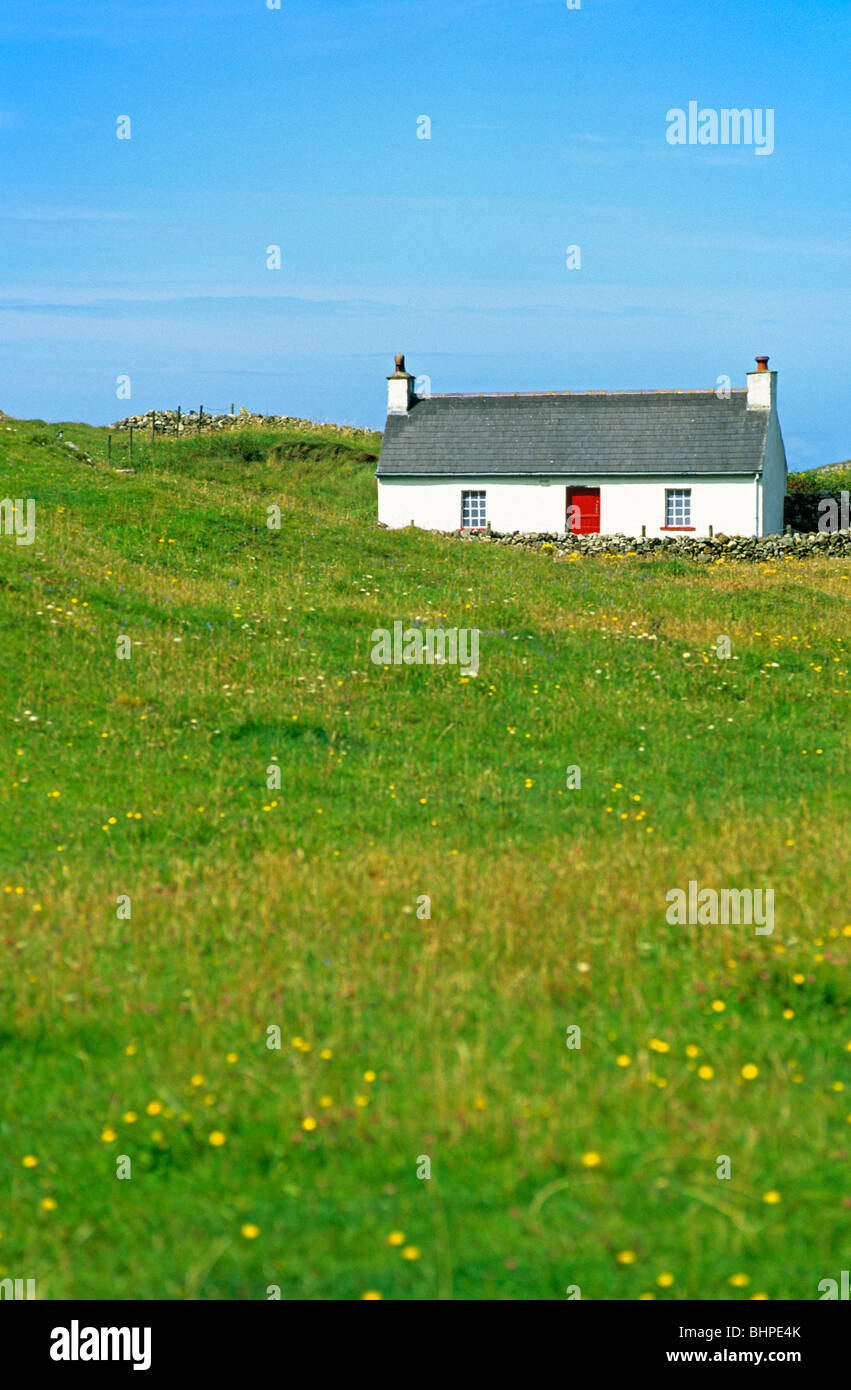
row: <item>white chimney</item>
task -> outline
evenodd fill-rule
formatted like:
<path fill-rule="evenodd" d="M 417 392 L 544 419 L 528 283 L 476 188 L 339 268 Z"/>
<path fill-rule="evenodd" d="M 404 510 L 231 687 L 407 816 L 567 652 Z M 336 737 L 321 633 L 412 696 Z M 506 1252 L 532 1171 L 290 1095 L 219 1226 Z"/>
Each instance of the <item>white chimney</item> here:
<path fill-rule="evenodd" d="M 395 358 L 396 369 L 393 375 L 388 377 L 388 414 L 407 414 L 413 401 L 414 395 L 413 389 L 415 378 L 406 371 L 404 354 L 397 354 Z"/>
<path fill-rule="evenodd" d="M 747 374 L 747 409 L 756 409 L 773 410 L 776 406 L 777 372 L 768 370 L 768 356 L 755 358 L 757 365 L 757 370 Z"/>

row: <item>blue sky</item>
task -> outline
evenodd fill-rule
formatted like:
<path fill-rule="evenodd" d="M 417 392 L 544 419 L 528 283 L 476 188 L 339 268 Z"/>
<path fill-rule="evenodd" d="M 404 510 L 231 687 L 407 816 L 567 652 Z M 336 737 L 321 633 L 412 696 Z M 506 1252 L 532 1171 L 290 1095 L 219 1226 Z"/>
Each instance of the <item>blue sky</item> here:
<path fill-rule="evenodd" d="M 713 388 L 722 374 L 741 387 L 756 354 L 768 353 L 779 374 L 779 402 L 790 467 L 808 467 L 851 456 L 847 363 L 851 360 L 851 83 L 851 7 L 846 0 L 649 0 L 582 0 L 578 11 L 561 0 L 281 0 L 277 11 L 261 0 L 28 0 L 0 14 L 0 236 L 0 408 L 13 415 L 106 422 L 156 406 L 254 409 L 382 427 L 387 376 L 396 350 L 439 391 Z M 671 146 L 666 116 L 694 100 L 702 107 L 774 110 L 775 152 L 758 156 L 753 146 Z M 131 402 L 116 399 L 116 378 L 131 377 Z M 131 118 L 132 139 L 116 139 L 117 117 Z M 281 246 L 281 270 L 265 266 L 269 245 Z M 581 247 L 581 269 L 566 268 L 567 246 Z M 430 117 L 431 139 L 417 139 L 417 119 Z"/>

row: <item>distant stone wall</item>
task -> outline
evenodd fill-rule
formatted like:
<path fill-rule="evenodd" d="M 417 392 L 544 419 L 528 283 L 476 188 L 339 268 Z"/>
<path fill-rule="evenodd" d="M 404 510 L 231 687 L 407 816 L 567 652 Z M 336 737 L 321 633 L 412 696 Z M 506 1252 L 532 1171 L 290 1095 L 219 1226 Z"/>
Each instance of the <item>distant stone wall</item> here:
<path fill-rule="evenodd" d="M 285 417 L 254 414 L 243 407 L 233 414 L 215 414 L 194 410 L 187 413 L 178 410 L 150 411 L 143 415 L 124 418 L 110 427 L 115 430 L 136 430 L 150 434 L 153 426 L 154 434 L 190 435 L 200 433 L 214 433 L 225 430 L 244 429 L 288 429 L 303 432 L 318 432 L 350 437 L 374 433 L 358 427 L 306 420 L 295 417 Z"/>
<path fill-rule="evenodd" d="M 517 547 L 555 555 L 581 554 L 586 555 L 615 554 L 681 556 L 704 562 L 724 558 L 749 561 L 774 560 L 787 557 L 798 559 L 819 555 L 851 557 L 851 529 L 761 537 L 746 537 L 717 535 L 712 538 L 673 537 L 637 539 L 620 535 L 594 535 L 578 536 L 568 533 L 503 533 L 480 531 L 455 531 L 447 533 L 464 542 L 488 542 L 499 545 Z"/>

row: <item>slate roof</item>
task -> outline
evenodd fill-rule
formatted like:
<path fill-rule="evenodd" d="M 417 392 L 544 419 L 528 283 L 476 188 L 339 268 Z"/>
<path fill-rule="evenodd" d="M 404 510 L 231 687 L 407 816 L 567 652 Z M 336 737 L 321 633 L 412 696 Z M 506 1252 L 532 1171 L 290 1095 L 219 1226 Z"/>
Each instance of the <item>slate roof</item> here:
<path fill-rule="evenodd" d="M 770 411 L 746 409 L 747 391 L 736 391 L 727 399 L 719 399 L 714 392 L 558 393 L 499 395 L 445 395 L 415 400 L 407 415 L 388 415 L 377 472 L 379 478 L 405 477 L 546 476 L 627 476 L 752 475 L 761 473 Z"/>

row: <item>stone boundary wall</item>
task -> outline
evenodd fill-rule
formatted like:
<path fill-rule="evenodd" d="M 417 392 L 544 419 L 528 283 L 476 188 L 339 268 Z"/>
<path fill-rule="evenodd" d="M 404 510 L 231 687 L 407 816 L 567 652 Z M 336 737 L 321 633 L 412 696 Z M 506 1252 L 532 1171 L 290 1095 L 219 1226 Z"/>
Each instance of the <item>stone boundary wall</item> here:
<path fill-rule="evenodd" d="M 314 421 L 291 417 L 270 416 L 254 414 L 243 407 L 235 414 L 215 414 L 193 410 L 187 413 L 176 410 L 152 410 L 143 415 L 125 418 L 114 423 L 111 428 L 118 432 L 132 428 L 143 436 L 146 432 L 149 438 L 153 427 L 154 435 L 192 435 L 200 433 L 215 433 L 225 430 L 252 429 L 285 429 L 350 437 L 370 436 L 376 432 L 361 427 Z"/>
<path fill-rule="evenodd" d="M 786 558 L 802 559 L 817 555 L 851 558 L 851 529 L 832 532 L 815 532 L 759 537 L 728 536 L 719 534 L 711 538 L 667 537 L 632 538 L 621 535 L 599 535 L 577 536 L 567 533 L 500 533 L 493 531 L 456 531 L 444 533 L 466 543 L 485 542 L 506 546 L 512 546 L 554 555 L 660 555 L 668 557 L 683 557 L 704 562 L 723 558 L 758 562 Z"/>

